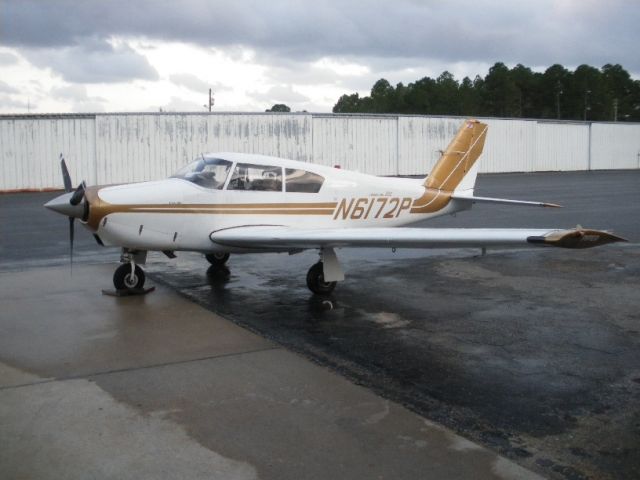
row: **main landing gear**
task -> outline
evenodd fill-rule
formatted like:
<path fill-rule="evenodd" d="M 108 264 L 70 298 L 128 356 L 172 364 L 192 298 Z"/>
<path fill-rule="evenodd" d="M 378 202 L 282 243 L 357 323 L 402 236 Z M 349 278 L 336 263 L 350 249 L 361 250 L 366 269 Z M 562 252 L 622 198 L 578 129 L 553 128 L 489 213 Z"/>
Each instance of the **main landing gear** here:
<path fill-rule="evenodd" d="M 307 274 L 306 281 L 308 287 L 314 294 L 323 295 L 329 295 L 335 288 L 337 283 L 336 281 L 326 282 L 324 276 L 324 269 L 323 262 L 319 261 L 310 268 Z"/>
<path fill-rule="evenodd" d="M 205 257 L 210 264 L 215 267 L 222 267 L 226 264 L 229 259 L 230 255 L 229 253 L 215 252 L 217 253 L 205 254 Z"/>
<path fill-rule="evenodd" d="M 320 248 L 320 256 L 321 260 L 312 266 L 309 270 L 307 274 L 306 280 L 308 288 L 315 294 L 320 295 L 329 295 L 335 288 L 338 281 L 344 280 L 344 274 L 342 271 L 336 255 L 333 248 Z"/>

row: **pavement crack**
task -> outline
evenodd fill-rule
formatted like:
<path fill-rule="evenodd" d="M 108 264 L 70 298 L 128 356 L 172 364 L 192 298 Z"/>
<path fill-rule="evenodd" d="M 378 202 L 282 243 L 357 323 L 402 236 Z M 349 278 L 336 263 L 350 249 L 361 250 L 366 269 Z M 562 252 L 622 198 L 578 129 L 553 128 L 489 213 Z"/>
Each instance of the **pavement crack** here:
<path fill-rule="evenodd" d="M 609 355 L 618 355 L 626 350 L 622 349 L 615 351 L 611 351 L 594 347 L 588 346 L 573 342 L 566 342 L 570 345 L 578 348 L 581 349 L 593 351 L 606 354 Z"/>
<path fill-rule="evenodd" d="M 268 348 L 257 349 L 218 355 L 214 355 L 175 361 L 158 363 L 146 365 L 92 372 L 74 375 L 69 375 L 65 376 L 48 378 L 40 380 L 21 384 L 4 386 L 0 387 L 0 392 L 2 391 L 62 381 L 81 379 L 88 379 L 105 375 L 157 368 L 192 363 L 209 360 L 214 360 L 264 352 L 283 349 L 279 346 L 266 347 Z"/>

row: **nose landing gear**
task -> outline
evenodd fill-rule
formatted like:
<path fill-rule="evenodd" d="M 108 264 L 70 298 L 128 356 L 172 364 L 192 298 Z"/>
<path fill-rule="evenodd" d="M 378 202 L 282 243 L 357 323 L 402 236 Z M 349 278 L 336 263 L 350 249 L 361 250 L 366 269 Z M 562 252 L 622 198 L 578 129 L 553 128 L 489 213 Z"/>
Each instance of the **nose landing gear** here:
<path fill-rule="evenodd" d="M 132 262 L 128 263 L 124 263 L 117 268 L 114 274 L 113 279 L 114 287 L 118 290 L 123 290 L 142 289 L 145 282 L 145 274 L 141 267 Z"/>
<path fill-rule="evenodd" d="M 113 277 L 113 282 L 116 292 L 102 291 L 106 294 L 118 296 L 144 294 L 154 290 L 154 288 L 144 289 L 144 285 L 146 277 L 144 271 L 139 265 L 146 263 L 146 251 L 134 251 L 127 249 L 123 249 L 121 256 L 121 260 L 122 264 L 115 270 Z"/>

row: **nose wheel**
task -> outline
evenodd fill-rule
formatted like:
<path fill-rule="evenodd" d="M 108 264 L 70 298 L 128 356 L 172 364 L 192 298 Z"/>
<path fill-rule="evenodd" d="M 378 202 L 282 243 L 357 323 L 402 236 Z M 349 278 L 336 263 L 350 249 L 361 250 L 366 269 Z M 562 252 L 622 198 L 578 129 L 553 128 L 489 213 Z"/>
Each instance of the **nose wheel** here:
<path fill-rule="evenodd" d="M 142 289 L 145 282 L 145 274 L 141 267 L 132 263 L 123 263 L 115 271 L 113 278 L 114 287 L 118 290 L 125 290 Z"/>

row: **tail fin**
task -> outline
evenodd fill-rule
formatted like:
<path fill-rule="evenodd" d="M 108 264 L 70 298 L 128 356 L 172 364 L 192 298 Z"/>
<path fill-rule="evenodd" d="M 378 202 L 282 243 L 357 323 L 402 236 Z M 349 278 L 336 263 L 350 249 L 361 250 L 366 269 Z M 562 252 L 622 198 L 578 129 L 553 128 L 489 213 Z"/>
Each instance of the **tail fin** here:
<path fill-rule="evenodd" d="M 477 120 L 466 120 L 424 182 L 424 186 L 431 189 L 449 191 L 469 191 L 473 192 L 477 171 L 476 161 L 482 153 L 487 132 L 488 126 Z"/>

